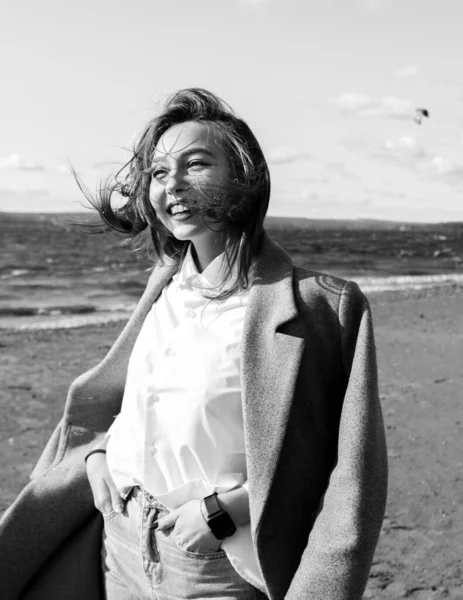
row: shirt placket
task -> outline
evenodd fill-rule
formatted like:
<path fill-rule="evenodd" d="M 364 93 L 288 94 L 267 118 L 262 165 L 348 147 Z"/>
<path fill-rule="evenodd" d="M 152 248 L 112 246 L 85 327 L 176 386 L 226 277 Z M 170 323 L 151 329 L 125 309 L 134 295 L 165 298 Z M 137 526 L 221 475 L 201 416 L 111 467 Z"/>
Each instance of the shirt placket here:
<path fill-rule="evenodd" d="M 168 369 L 174 376 L 177 371 L 181 372 L 181 368 L 175 368 L 175 362 L 177 358 L 177 347 L 182 344 L 182 329 L 186 324 L 182 319 L 165 340 L 164 346 L 154 353 L 151 374 L 146 390 L 145 417 L 145 456 L 144 479 L 146 484 L 155 478 L 154 470 L 158 469 L 158 461 L 159 453 L 162 447 L 162 436 L 156 416 L 157 410 L 161 402 L 165 401 L 165 395 L 158 388 L 156 381 L 156 371 L 162 372 Z M 196 317 L 195 307 L 198 306 L 198 301 L 193 291 L 183 289 L 180 308 L 180 313 L 184 319 L 192 319 Z"/>

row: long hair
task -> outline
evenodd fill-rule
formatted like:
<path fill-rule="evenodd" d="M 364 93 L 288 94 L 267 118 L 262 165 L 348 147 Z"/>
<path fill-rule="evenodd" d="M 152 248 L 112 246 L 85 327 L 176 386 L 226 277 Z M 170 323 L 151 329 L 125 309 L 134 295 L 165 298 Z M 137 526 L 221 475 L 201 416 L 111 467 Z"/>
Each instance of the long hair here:
<path fill-rule="evenodd" d="M 117 231 L 133 241 L 138 249 L 148 248 L 154 256 L 155 262 L 164 263 L 166 259 L 179 263 L 184 259 L 190 241 L 178 240 L 159 220 L 151 203 L 149 194 L 152 175 L 152 160 L 156 146 L 162 135 L 172 126 L 191 121 L 202 123 L 215 134 L 230 162 L 230 180 L 225 188 L 210 193 L 206 190 L 188 207 L 192 212 L 212 222 L 222 223 L 225 243 L 226 270 L 221 288 L 229 282 L 227 289 L 212 297 L 219 299 L 226 298 L 239 289 L 248 287 L 248 271 L 259 246 L 270 196 L 270 176 L 265 158 L 257 140 L 247 124 L 235 115 L 232 109 L 223 101 L 209 91 L 199 88 L 187 88 L 179 91 L 168 97 L 160 113 L 147 123 L 135 144 L 132 157 L 115 176 L 101 183 L 95 194 L 91 194 L 76 175 L 77 183 L 87 199 L 100 215 L 102 223 L 85 225 L 92 233 L 101 233 L 111 230 Z M 117 208 L 113 206 L 114 193 L 124 197 L 126 201 Z"/>

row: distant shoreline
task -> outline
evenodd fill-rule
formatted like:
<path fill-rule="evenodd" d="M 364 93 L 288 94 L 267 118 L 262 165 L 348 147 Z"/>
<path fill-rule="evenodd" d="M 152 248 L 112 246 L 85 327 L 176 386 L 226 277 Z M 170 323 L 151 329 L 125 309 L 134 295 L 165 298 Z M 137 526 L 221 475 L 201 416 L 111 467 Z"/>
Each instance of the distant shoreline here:
<path fill-rule="evenodd" d="M 265 220 L 265 225 L 271 227 L 284 226 L 282 227 L 295 226 L 305 228 L 313 227 L 317 229 L 347 229 L 360 230 L 369 229 L 373 230 L 390 229 L 398 229 L 402 227 L 422 228 L 439 227 L 463 228 L 463 221 L 422 221 L 394 220 L 371 218 L 362 218 L 342 219 L 290 216 L 268 215 Z M 0 211 L 0 217 L 23 219 L 34 218 L 41 220 L 51 218 L 61 219 L 98 220 L 99 218 L 93 208 L 88 210 L 59 212 Z"/>

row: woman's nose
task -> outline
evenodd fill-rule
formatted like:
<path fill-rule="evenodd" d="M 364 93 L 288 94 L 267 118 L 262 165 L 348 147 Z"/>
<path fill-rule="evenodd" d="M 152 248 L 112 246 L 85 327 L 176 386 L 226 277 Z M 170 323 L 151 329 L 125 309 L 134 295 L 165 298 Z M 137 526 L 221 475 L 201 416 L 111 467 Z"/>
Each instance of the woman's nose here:
<path fill-rule="evenodd" d="M 174 171 L 169 174 L 166 183 L 166 193 L 176 194 L 186 189 L 187 185 L 182 175 L 179 171 Z"/>

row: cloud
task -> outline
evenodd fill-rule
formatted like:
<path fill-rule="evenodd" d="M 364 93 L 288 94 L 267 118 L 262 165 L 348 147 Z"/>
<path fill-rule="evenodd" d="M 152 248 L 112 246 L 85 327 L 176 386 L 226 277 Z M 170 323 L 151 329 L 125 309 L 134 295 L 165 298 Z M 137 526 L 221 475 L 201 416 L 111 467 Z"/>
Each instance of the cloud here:
<path fill-rule="evenodd" d="M 431 152 L 427 151 L 423 145 L 418 143 L 412 138 L 408 136 L 403 136 L 394 140 L 386 140 L 383 147 L 382 152 L 378 152 L 376 156 L 388 159 L 398 165 L 408 167 L 419 172 L 427 178 L 444 180 L 450 183 L 459 182 L 463 180 L 463 164 L 450 158 L 444 157 Z"/>
<path fill-rule="evenodd" d="M 339 97 L 330 99 L 330 102 L 336 105 L 340 108 L 346 110 L 350 110 L 354 111 L 367 109 L 367 108 L 371 107 L 373 101 L 371 97 L 362 94 L 350 93 L 342 93 Z"/>
<path fill-rule="evenodd" d="M 449 139 L 453 144 L 445 145 L 445 132 L 438 132 L 437 138 L 412 123 L 405 125 L 402 121 L 384 123 L 377 128 L 368 122 L 358 127 L 347 127 L 325 144 L 326 136 L 319 139 L 295 142 L 294 147 L 299 146 L 312 153 L 312 158 L 308 162 L 274 168 L 272 175 L 273 199 L 271 205 L 271 214 L 348 218 L 364 215 L 381 218 L 406 218 L 417 221 L 443 219 L 442 214 L 447 210 L 447 218 L 462 218 L 463 168 L 463 151 L 459 141 L 458 131 Z M 286 146 L 292 147 L 289 141 Z"/>
<path fill-rule="evenodd" d="M 96 161 L 91 164 L 91 167 L 97 169 L 110 166 L 114 168 L 119 168 L 122 166 L 120 162 L 116 161 L 102 160 L 100 161 Z"/>
<path fill-rule="evenodd" d="M 28 185 L 23 185 L 7 187 L 0 187 L 0 194 L 2 198 L 9 196 L 24 195 L 32 195 L 49 196 L 50 192 L 46 187 L 30 184 L 26 184 Z"/>
<path fill-rule="evenodd" d="M 267 154 L 267 158 L 269 163 L 276 165 L 290 164 L 305 160 L 308 160 L 312 158 L 311 154 L 305 151 L 301 150 L 297 150 L 286 147 L 280 147 L 271 151 Z"/>
<path fill-rule="evenodd" d="M 375 114 L 387 116 L 393 118 L 409 118 L 410 116 L 414 116 L 416 108 L 415 103 L 407 99 L 401 99 L 391 96 L 380 98 L 375 107 L 369 108 L 369 114 Z"/>
<path fill-rule="evenodd" d="M 410 136 L 402 136 L 395 139 L 388 139 L 384 141 L 383 151 L 386 155 L 401 158 L 408 157 L 420 159 L 426 157 L 426 151 L 422 145 L 418 144 L 415 139 Z"/>
<path fill-rule="evenodd" d="M 417 74 L 418 70 L 418 69 L 417 65 L 408 65 L 398 69 L 395 71 L 395 75 L 399 77 L 411 77 Z"/>
<path fill-rule="evenodd" d="M 352 113 L 362 116 L 379 116 L 396 119 L 410 119 L 414 117 L 416 109 L 415 103 L 408 99 L 402 99 L 391 96 L 379 98 L 373 98 L 364 94 L 350 93 L 344 93 L 335 98 L 332 98 L 328 101 L 338 107 L 345 112 Z"/>
<path fill-rule="evenodd" d="M 64 175 L 68 175 L 71 173 L 70 168 L 71 167 L 67 164 L 60 164 L 62 165 L 55 166 L 53 169 L 54 172 L 60 174 Z"/>
<path fill-rule="evenodd" d="M 357 137 L 348 137 L 343 140 L 343 145 L 357 154 L 363 155 L 369 158 L 379 159 L 386 163 L 397 166 L 410 168 L 413 170 L 422 168 L 425 162 L 429 160 L 429 155 L 424 146 L 411 136 L 407 135 L 403 135 L 395 138 L 389 138 L 385 139 Z"/>
<path fill-rule="evenodd" d="M 240 4 L 242 4 L 250 6 L 259 6 L 263 5 L 268 4 L 270 0 L 238 0 Z"/>
<path fill-rule="evenodd" d="M 459 163 L 455 161 L 438 155 L 433 157 L 430 161 L 429 165 L 430 169 L 435 171 L 439 175 L 440 175 L 452 180 L 456 180 L 460 181 L 463 180 L 463 163 Z"/>
<path fill-rule="evenodd" d="M 340 161 L 329 161 L 324 164 L 326 171 L 339 177 L 343 179 L 353 180 L 351 181 L 357 180 L 358 182 L 362 178 L 355 174 L 348 168 L 346 164 Z"/>
<path fill-rule="evenodd" d="M 372 11 L 376 11 L 386 7 L 390 4 L 390 0 L 363 0 L 363 3 L 364 7 Z"/>
<path fill-rule="evenodd" d="M 31 212 L 41 212 L 46 206 L 50 199 L 50 194 L 49 190 L 37 186 L 30 185 L 26 186 L 20 186 L 8 188 L 4 187 L 0 188 L 0 211 L 17 211 L 22 212 L 25 210 Z"/>
<path fill-rule="evenodd" d="M 0 159 L 0 169 L 11 169 L 25 171 L 41 171 L 45 168 L 36 162 L 36 161 L 15 153 L 11 153 L 10 155 Z"/>
<path fill-rule="evenodd" d="M 444 156 L 437 152 L 435 147 L 427 147 L 412 136 L 406 135 L 393 138 L 382 139 L 377 137 L 361 136 L 346 136 L 340 141 L 341 145 L 357 155 L 393 167 L 405 169 L 419 178 L 423 185 L 432 181 L 448 184 L 454 189 L 463 182 L 463 161 L 455 160 L 455 156 Z"/>
<path fill-rule="evenodd" d="M 83 208 L 82 203 L 70 198 L 68 194 L 58 194 L 44 187 L 29 185 L 28 186 L 0 187 L 0 212 L 31 212 L 35 213 L 76 212 L 82 212 Z"/>

